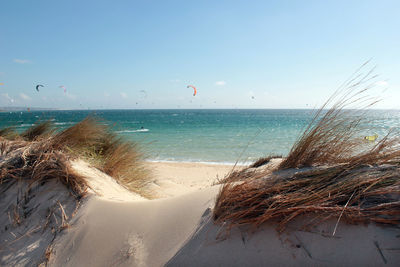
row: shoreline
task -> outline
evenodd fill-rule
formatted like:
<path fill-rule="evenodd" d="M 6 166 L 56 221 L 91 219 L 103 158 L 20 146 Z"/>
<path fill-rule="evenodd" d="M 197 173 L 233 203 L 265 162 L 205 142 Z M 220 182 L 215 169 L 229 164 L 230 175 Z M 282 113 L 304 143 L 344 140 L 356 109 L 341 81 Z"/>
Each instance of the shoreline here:
<path fill-rule="evenodd" d="M 161 163 L 184 164 L 198 164 L 203 165 L 230 166 L 241 166 L 243 167 L 248 166 L 248 165 L 253 163 L 253 161 L 239 163 L 228 162 L 208 161 L 193 161 L 187 160 L 189 161 L 170 160 L 160 160 L 149 159 L 144 161 L 144 162 L 149 163 Z"/>

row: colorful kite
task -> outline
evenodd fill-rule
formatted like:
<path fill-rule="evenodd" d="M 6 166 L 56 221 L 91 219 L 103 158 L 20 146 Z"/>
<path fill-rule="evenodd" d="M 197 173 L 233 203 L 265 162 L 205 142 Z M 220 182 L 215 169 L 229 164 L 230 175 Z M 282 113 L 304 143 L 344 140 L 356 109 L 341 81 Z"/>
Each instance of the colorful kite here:
<path fill-rule="evenodd" d="M 193 88 L 194 92 L 193 95 L 194 97 L 197 93 L 196 87 L 192 85 L 188 85 L 187 88 L 191 88 L 189 87 Z"/>

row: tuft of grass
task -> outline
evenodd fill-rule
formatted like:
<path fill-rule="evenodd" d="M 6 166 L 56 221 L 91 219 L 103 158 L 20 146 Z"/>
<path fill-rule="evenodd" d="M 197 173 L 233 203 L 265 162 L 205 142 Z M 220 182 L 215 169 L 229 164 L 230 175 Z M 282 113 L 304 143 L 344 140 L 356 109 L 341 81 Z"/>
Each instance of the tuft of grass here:
<path fill-rule="evenodd" d="M 60 180 L 79 196 L 85 192 L 87 185 L 81 177 L 72 170 L 69 163 L 71 159 L 79 157 L 83 158 L 102 171 L 110 175 L 118 182 L 133 192 L 144 194 L 143 188 L 149 179 L 149 171 L 145 169 L 143 162 L 144 156 L 136 143 L 124 140 L 118 136 L 99 119 L 92 117 L 88 117 L 80 122 L 59 132 L 55 131 L 50 122 L 41 123 L 29 129 L 19 136 L 26 141 L 14 141 L 4 140 L 0 142 L 0 151 L 2 155 L 16 153 L 10 156 L 11 160 L 1 164 L 2 170 L 0 177 L 0 183 L 6 182 L 9 178 L 18 179 L 28 177 L 32 182 L 39 181 L 45 181 L 49 179 L 56 179 Z M 4 134 L 10 133 L 11 129 L 3 130 Z"/>
<path fill-rule="evenodd" d="M 83 150 L 92 150 L 94 153 L 101 154 L 99 150 L 102 146 L 106 145 L 109 132 L 107 126 L 98 119 L 90 116 L 80 122 L 56 134 L 49 140 L 53 149 L 57 149 L 61 150 L 67 147 L 73 150 L 79 151 L 83 152 Z"/>
<path fill-rule="evenodd" d="M 114 132 L 98 119 L 92 117 L 88 117 L 82 121 L 59 133 L 53 136 L 50 141 L 52 148 L 62 150 L 74 155 L 85 158 L 96 167 L 114 178 L 118 182 L 130 190 L 143 195 L 143 187 L 149 180 L 149 171 L 145 168 L 143 163 L 144 155 L 141 151 L 137 143 L 130 141 L 126 141 L 119 137 Z"/>
<path fill-rule="evenodd" d="M 231 225 L 249 225 L 258 226 L 267 221 L 277 221 L 278 231 L 283 231 L 286 225 L 299 216 L 308 214 L 316 218 L 315 222 L 332 218 L 338 218 L 342 215 L 343 220 L 349 223 L 367 223 L 374 222 L 389 225 L 400 225 L 400 204 L 398 200 L 400 195 L 400 166 L 368 166 L 351 168 L 351 166 L 336 165 L 332 167 L 325 168 L 319 167 L 288 175 L 281 171 L 263 179 L 247 181 L 239 184 L 231 183 L 225 184 L 217 198 L 214 213 L 214 219 L 218 222 L 227 222 Z"/>
<path fill-rule="evenodd" d="M 380 100 L 367 95 L 368 90 L 372 88 L 376 82 L 376 75 L 373 75 L 374 68 L 367 70 L 364 74 L 365 63 L 356 73 L 335 92 L 315 114 L 312 120 L 290 151 L 288 155 L 282 162 L 278 168 L 282 169 L 307 167 L 319 164 L 338 164 L 356 160 L 361 161 L 373 155 L 377 155 L 374 160 L 378 160 L 382 157 L 378 151 L 384 151 L 386 147 L 390 147 L 392 142 L 388 142 L 388 138 L 384 138 L 377 147 L 365 153 L 362 147 L 365 143 L 360 134 L 363 125 L 368 125 L 367 114 L 369 109 Z"/>
<path fill-rule="evenodd" d="M 74 195 L 79 199 L 84 196 L 87 188 L 87 185 L 83 177 L 73 171 L 72 167 L 70 165 L 68 156 L 60 152 L 49 149 L 46 143 L 42 142 L 40 143 L 32 143 L 21 148 L 17 151 L 14 151 L 14 154 L 0 164 L 1 169 L 0 176 L 0 185 L 5 185 L 16 180 L 24 180 L 32 184 L 43 184 L 50 180 L 58 180 L 68 187 Z"/>
<path fill-rule="evenodd" d="M 270 159 L 278 158 L 282 158 L 282 155 L 278 156 L 271 156 L 263 157 L 259 158 L 259 159 L 249 166 L 249 168 L 257 168 L 263 166 L 267 164 L 272 160 Z"/>
<path fill-rule="evenodd" d="M 149 171 L 145 167 L 142 160 L 144 157 L 137 144 L 135 143 L 123 141 L 122 139 L 114 137 L 110 137 L 111 139 L 110 145 L 104 150 L 104 158 L 103 171 L 116 179 L 120 183 L 122 184 L 130 190 L 138 193 L 143 194 L 142 189 L 149 181 Z"/>
<path fill-rule="evenodd" d="M 332 218 L 342 219 L 349 223 L 367 223 L 374 222 L 389 225 L 400 225 L 400 139 L 391 133 L 367 148 L 360 132 L 365 120 L 366 110 L 378 101 L 365 95 L 367 91 L 374 83 L 372 70 L 363 75 L 360 68 L 318 111 L 315 116 L 288 155 L 275 170 L 257 171 L 251 172 L 247 169 L 234 173 L 232 177 L 228 177 L 217 198 L 213 216 L 215 221 L 229 226 L 246 225 L 258 226 L 267 221 L 277 221 L 279 231 L 283 231 L 288 223 L 303 215 L 314 216 L 314 223 Z M 348 107 L 355 104 L 359 106 L 359 110 L 349 110 Z M 256 166 L 268 160 L 262 160 L 252 165 Z M 333 103 L 332 108 L 325 109 Z"/>
<path fill-rule="evenodd" d="M 8 140 L 15 140 L 19 138 L 19 136 L 18 134 L 13 127 L 5 127 L 7 128 L 0 129 L 0 137 L 1 137 Z"/>
<path fill-rule="evenodd" d="M 20 134 L 20 137 L 27 141 L 34 141 L 40 138 L 43 138 L 49 136 L 53 131 L 53 126 L 51 122 L 50 121 L 46 121 L 46 122 L 39 123 L 27 129 L 27 130 Z"/>

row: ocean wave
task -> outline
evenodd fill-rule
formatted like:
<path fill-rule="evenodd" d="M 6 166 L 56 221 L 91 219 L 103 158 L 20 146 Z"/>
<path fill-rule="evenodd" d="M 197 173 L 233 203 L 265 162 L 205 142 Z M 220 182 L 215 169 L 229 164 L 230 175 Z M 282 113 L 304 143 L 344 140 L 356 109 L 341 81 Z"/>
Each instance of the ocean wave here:
<path fill-rule="evenodd" d="M 127 130 L 115 131 L 118 133 L 128 133 L 143 132 L 147 132 L 150 130 L 148 129 L 138 129 L 136 130 Z"/>
<path fill-rule="evenodd" d="M 66 125 L 73 124 L 73 122 L 58 122 L 54 123 L 54 125 Z"/>

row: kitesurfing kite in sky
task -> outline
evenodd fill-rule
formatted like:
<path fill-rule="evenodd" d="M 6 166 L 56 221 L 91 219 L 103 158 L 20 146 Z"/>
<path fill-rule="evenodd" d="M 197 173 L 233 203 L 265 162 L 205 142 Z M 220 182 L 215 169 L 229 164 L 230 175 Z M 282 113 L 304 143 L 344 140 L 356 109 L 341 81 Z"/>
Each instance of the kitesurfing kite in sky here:
<path fill-rule="evenodd" d="M 36 85 L 36 89 L 39 93 L 39 87 L 43 87 L 45 86 L 38 84 L 40 85 Z"/>
<path fill-rule="evenodd" d="M 190 87 L 194 89 L 194 91 L 193 95 L 194 97 L 197 93 L 196 87 L 192 85 L 188 85 L 187 88 L 191 88 Z"/>
<path fill-rule="evenodd" d="M 379 135 L 375 134 L 371 136 L 366 136 L 363 138 L 369 141 L 374 141 L 379 137 L 377 136 Z"/>

